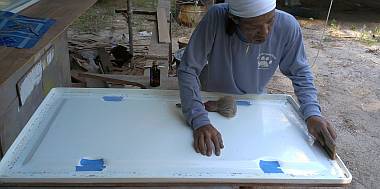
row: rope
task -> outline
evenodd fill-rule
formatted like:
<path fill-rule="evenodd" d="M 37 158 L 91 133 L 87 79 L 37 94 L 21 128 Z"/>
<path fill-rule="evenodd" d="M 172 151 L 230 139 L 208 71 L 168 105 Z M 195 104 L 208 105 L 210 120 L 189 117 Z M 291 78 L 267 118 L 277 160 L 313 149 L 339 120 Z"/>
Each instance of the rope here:
<path fill-rule="evenodd" d="M 320 40 L 319 44 L 320 48 L 318 48 L 317 54 L 315 58 L 313 63 L 312 63 L 311 67 L 315 67 L 314 66 L 319 56 L 320 50 L 322 46 L 322 44 L 325 34 L 325 32 L 327 28 L 330 15 L 331 9 L 332 9 L 333 1 L 335 0 L 331 0 L 328 12 L 326 19 L 325 24 Z"/>

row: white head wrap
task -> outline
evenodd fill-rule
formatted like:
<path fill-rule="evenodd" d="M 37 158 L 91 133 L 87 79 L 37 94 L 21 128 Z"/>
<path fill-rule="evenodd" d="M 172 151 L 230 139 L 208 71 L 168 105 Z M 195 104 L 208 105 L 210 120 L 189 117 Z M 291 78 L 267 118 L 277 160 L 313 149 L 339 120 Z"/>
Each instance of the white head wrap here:
<path fill-rule="evenodd" d="M 276 0 L 227 0 L 227 1 L 229 5 L 229 12 L 234 15 L 240 17 L 246 18 L 255 17 L 265 14 L 275 9 L 276 5 Z"/>

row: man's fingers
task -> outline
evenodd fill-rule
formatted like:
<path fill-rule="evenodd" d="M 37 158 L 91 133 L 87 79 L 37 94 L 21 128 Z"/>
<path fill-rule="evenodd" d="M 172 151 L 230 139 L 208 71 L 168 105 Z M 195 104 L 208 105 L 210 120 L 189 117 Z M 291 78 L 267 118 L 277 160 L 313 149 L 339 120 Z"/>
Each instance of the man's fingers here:
<path fill-rule="evenodd" d="M 213 149 L 214 145 L 213 144 L 210 136 L 208 135 L 206 135 L 205 138 L 207 150 L 207 156 L 211 156 L 212 154 Z"/>
<path fill-rule="evenodd" d="M 194 148 L 197 153 L 200 153 L 199 146 L 198 148 L 199 143 L 199 139 L 198 135 L 194 135 Z"/>
<path fill-rule="evenodd" d="M 308 128 L 309 133 L 314 137 L 316 141 L 318 141 L 323 147 L 324 145 L 324 140 L 321 132 L 323 131 L 320 131 L 320 129 L 313 128 L 317 126 L 315 126 L 311 126 L 313 127 Z"/>
<path fill-rule="evenodd" d="M 324 139 L 325 144 L 324 148 L 327 153 L 331 159 L 335 159 L 336 158 L 335 156 L 336 150 L 336 146 L 335 142 L 330 134 L 330 133 L 327 127 L 322 127 L 322 132 Z"/>
<path fill-rule="evenodd" d="M 204 139 L 204 135 L 202 133 L 199 137 L 199 140 L 198 147 L 202 155 L 206 155 L 206 148 Z"/>
<path fill-rule="evenodd" d="M 322 131 L 320 130 L 317 131 L 316 130 L 314 136 L 321 145 L 321 146 L 325 146 L 325 143 Z"/>
<path fill-rule="evenodd" d="M 220 155 L 220 143 L 218 139 L 218 136 L 214 136 L 213 138 L 212 136 L 212 141 L 214 145 L 215 149 L 215 155 L 218 156 Z"/>
<path fill-rule="evenodd" d="M 330 134 L 329 129 L 328 131 L 327 127 L 322 127 L 321 131 L 324 139 L 326 141 L 324 141 L 326 145 L 330 146 L 334 145 L 332 146 L 335 146 L 335 142 L 331 135 Z"/>
<path fill-rule="evenodd" d="M 194 131 L 194 147 L 197 152 L 202 154 L 203 155 L 212 156 L 214 150 L 215 154 L 215 155 L 219 156 L 220 154 L 221 148 L 223 148 L 224 147 L 221 135 L 220 134 L 212 125 L 206 125 Z"/>
<path fill-rule="evenodd" d="M 220 148 L 223 149 L 224 147 L 224 146 L 221 134 L 219 133 L 218 132 L 217 136 Z"/>
<path fill-rule="evenodd" d="M 333 139 L 336 140 L 337 136 L 337 135 L 334 129 L 330 124 L 328 121 L 328 125 L 327 128 Z"/>

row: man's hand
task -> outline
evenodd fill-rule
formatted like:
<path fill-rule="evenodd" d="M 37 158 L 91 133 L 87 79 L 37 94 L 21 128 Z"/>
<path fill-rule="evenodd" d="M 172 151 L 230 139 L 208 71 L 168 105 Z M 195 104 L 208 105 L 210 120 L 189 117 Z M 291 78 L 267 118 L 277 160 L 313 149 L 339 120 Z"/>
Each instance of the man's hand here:
<path fill-rule="evenodd" d="M 307 126 L 309 133 L 315 137 L 316 139 L 327 152 L 329 155 L 331 159 L 335 159 L 335 146 L 336 148 L 335 140 L 337 137 L 335 131 L 328 121 L 323 118 L 323 117 L 316 116 L 312 116 L 307 119 Z"/>
<path fill-rule="evenodd" d="M 203 155 L 211 156 L 212 154 L 213 149 L 214 149 L 215 155 L 218 156 L 220 155 L 220 150 L 224 148 L 224 147 L 221 134 L 220 134 L 216 128 L 215 128 L 210 124 L 201 127 L 195 130 L 193 135 L 194 139 L 194 146 L 195 150 L 197 153 L 201 153 Z"/>

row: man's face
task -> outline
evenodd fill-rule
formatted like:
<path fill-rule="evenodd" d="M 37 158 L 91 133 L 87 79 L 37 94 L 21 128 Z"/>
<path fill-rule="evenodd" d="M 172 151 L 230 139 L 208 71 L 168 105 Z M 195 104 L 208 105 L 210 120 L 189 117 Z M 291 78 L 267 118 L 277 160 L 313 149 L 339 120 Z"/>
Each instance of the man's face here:
<path fill-rule="evenodd" d="M 249 43 L 253 43 L 257 44 L 262 43 L 265 41 L 269 34 L 272 28 L 274 22 L 275 14 L 275 10 L 272 10 L 272 11 L 265 14 L 257 17 L 247 18 L 241 18 L 239 19 L 239 23 L 238 25 L 241 31 Z"/>

